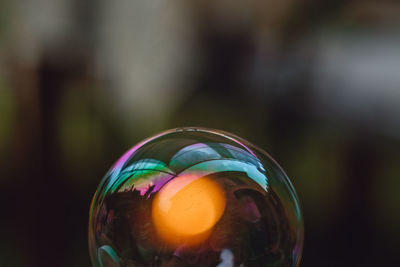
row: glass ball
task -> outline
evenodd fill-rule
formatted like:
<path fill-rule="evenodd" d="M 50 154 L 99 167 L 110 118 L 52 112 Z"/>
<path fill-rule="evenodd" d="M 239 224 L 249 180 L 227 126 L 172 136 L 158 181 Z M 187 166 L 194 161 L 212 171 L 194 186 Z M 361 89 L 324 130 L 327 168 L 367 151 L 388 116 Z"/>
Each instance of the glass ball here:
<path fill-rule="evenodd" d="M 200 128 L 178 128 L 167 131 L 143 141 L 132 148 L 117 161 L 101 181 L 93 198 L 90 210 L 89 227 L 89 246 L 92 263 L 94 267 L 125 266 L 216 266 L 220 267 L 237 266 L 298 266 L 301 256 L 303 240 L 303 224 L 301 212 L 295 191 L 288 177 L 275 161 L 266 153 L 243 139 L 228 133 L 216 130 Z"/>

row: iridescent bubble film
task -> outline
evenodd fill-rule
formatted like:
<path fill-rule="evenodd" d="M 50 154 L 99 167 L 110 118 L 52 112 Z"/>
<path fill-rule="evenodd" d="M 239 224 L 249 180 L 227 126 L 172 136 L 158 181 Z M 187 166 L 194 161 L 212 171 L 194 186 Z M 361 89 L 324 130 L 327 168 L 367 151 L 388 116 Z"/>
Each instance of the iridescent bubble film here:
<path fill-rule="evenodd" d="M 220 267 L 239 266 L 298 266 L 301 256 L 303 237 L 303 223 L 297 197 L 291 182 L 280 167 L 269 155 L 242 139 L 231 134 L 215 130 L 199 128 L 180 128 L 170 130 L 148 139 L 135 146 L 119 159 L 102 180 L 92 201 L 89 223 L 89 244 L 92 263 L 94 267 L 124 266 L 216 266 Z"/>

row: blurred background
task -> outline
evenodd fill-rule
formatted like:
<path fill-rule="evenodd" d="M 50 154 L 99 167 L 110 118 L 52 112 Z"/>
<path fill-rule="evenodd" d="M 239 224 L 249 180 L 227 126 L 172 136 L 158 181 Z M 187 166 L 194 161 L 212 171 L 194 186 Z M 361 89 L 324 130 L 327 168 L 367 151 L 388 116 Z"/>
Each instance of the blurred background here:
<path fill-rule="evenodd" d="M 220 129 L 239 135 L 266 150 L 280 163 L 294 183 L 304 211 L 305 239 L 302 266 L 397 266 L 400 234 L 400 2 L 387 0 L 283 0 L 279 1 L 257 0 L 142 0 L 109 1 L 101 0 L 31 0 L 0 1 L 0 198 L 1 206 L 0 233 L 0 266 L 90 266 L 87 244 L 87 225 L 90 200 L 101 178 L 122 153 L 139 141 L 160 131 L 179 126 L 200 126 Z"/>

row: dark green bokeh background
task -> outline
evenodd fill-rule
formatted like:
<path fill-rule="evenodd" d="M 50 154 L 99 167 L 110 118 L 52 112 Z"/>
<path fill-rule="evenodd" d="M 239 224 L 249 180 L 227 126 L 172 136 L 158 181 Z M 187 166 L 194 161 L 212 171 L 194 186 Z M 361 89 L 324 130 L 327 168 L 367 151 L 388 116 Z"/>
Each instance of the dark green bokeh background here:
<path fill-rule="evenodd" d="M 199 126 L 220 129 L 239 135 L 269 152 L 282 166 L 292 180 L 300 198 L 305 220 L 305 240 L 302 266 L 396 266 L 400 234 L 400 4 L 396 1 L 325 1 L 303 0 L 267 1 L 120 1 L 18 0 L 0 2 L 0 199 L 1 206 L 0 235 L 0 266 L 90 266 L 87 244 L 87 223 L 90 200 L 101 178 L 112 164 L 130 147 L 141 140 L 166 129 L 182 126 Z"/>

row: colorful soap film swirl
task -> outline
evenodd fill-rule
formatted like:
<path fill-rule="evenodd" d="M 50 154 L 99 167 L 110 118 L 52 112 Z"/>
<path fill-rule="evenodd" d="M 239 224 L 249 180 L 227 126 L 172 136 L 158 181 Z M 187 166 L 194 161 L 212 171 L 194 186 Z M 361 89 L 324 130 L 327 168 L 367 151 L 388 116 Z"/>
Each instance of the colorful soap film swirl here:
<path fill-rule="evenodd" d="M 89 245 L 92 263 L 94 267 L 159 266 L 216 266 L 220 267 L 239 266 L 298 266 L 301 257 L 303 238 L 303 221 L 296 194 L 291 182 L 276 162 L 267 154 L 247 141 L 226 132 L 200 128 L 179 128 L 164 132 L 146 140 L 132 148 L 118 160 L 102 180 L 93 198 L 90 210 L 89 227 Z"/>

